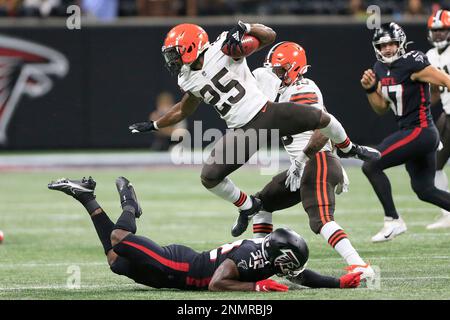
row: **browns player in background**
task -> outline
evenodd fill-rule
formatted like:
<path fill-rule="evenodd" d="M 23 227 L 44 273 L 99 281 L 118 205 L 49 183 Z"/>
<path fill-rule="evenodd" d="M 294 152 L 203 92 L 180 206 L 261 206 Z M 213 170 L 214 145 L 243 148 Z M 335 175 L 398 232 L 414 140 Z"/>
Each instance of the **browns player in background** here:
<path fill-rule="evenodd" d="M 450 69 L 450 51 L 449 47 L 450 29 L 450 12 L 446 10 L 439 10 L 431 15 L 428 20 L 428 39 L 434 48 L 430 49 L 426 54 L 431 65 L 439 69 L 448 74 Z M 431 85 L 431 103 L 432 105 L 440 99 L 443 107 L 443 111 L 436 123 L 440 135 L 440 139 L 443 144 L 443 148 L 437 152 L 437 164 L 435 180 L 435 184 L 437 188 L 448 192 L 448 178 L 444 170 L 444 168 L 450 156 L 450 93 L 448 88 L 444 86 L 439 86 Z M 442 215 L 437 221 L 427 226 L 428 229 L 450 228 L 450 212 L 441 208 Z"/>
<path fill-rule="evenodd" d="M 311 229 L 315 234 L 320 234 L 329 245 L 336 250 L 349 265 L 348 269 L 362 271 L 362 278 L 373 278 L 375 272 L 359 255 L 352 245 L 346 233 L 339 224 L 334 221 L 335 201 L 335 190 L 340 193 L 348 185 L 348 180 L 344 181 L 346 174 L 338 159 L 333 153 L 333 147 L 329 139 L 321 134 L 319 130 L 314 130 L 290 136 L 282 137 L 283 144 L 292 161 L 296 159 L 301 151 L 305 149 L 308 144 L 317 152 L 312 158 L 307 160 L 300 185 L 291 184 L 287 187 L 285 182 L 288 175 L 288 170 L 284 171 L 277 175 L 254 196 L 262 201 L 262 208 L 253 218 L 253 229 L 254 237 L 264 237 L 273 230 L 272 217 L 273 212 L 294 206 L 301 202 L 308 215 Z M 310 79 L 303 77 L 309 67 L 305 50 L 297 43 L 285 41 L 275 45 L 269 50 L 263 67 L 253 71 L 259 87 L 266 94 L 270 101 L 279 102 L 293 102 L 305 105 L 309 105 L 319 109 L 325 110 L 322 94 L 317 85 Z M 238 236 L 246 229 L 248 221 L 243 220 L 241 229 L 233 236 Z"/>
<path fill-rule="evenodd" d="M 438 206 L 443 209 L 450 211 L 450 193 L 436 188 L 434 184 L 436 165 L 436 153 L 439 143 L 439 134 L 433 121 L 430 111 L 430 83 L 450 88 L 450 77 L 429 64 L 427 56 L 419 51 L 413 51 L 406 53 L 406 36 L 403 30 L 398 24 L 392 22 L 381 25 L 375 32 L 372 43 L 378 60 L 375 64 L 373 69 L 366 70 L 363 75 L 361 81 L 362 86 L 366 91 L 370 105 L 376 113 L 383 114 L 391 108 L 400 129 L 388 136 L 377 147 L 382 156 L 380 159 L 364 163 L 362 170 L 368 178 L 383 206 L 385 215 L 383 228 L 372 238 L 372 242 L 381 242 L 390 240 L 406 231 L 406 225 L 396 210 L 393 200 L 390 182 L 384 171 L 388 168 L 404 164 L 410 177 L 412 188 L 420 199 Z"/>

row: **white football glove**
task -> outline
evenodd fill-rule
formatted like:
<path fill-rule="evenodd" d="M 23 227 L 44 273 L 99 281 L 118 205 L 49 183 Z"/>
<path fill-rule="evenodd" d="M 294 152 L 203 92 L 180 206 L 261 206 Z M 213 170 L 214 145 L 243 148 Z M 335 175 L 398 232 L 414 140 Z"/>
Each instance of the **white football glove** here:
<path fill-rule="evenodd" d="M 285 183 L 286 188 L 289 188 L 291 192 L 293 192 L 297 191 L 300 187 L 301 180 L 305 165 L 309 158 L 306 155 L 303 151 L 301 151 L 299 156 L 293 160 L 291 161 L 291 165 L 288 171 L 287 172 L 287 177 Z"/>
<path fill-rule="evenodd" d="M 350 182 L 347 174 L 344 168 L 345 167 L 342 167 L 343 181 L 336 186 L 335 191 L 335 192 L 338 196 L 339 194 L 348 192 Z"/>

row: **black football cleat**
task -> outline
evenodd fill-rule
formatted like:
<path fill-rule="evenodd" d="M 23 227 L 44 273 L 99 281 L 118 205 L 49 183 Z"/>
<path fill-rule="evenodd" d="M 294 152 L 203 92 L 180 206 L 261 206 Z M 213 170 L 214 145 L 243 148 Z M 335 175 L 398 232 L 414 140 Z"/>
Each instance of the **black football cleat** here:
<path fill-rule="evenodd" d="M 337 152 L 339 157 L 344 158 L 348 158 L 352 157 L 364 161 L 370 161 L 377 160 L 381 158 L 381 153 L 377 150 L 373 148 L 366 146 L 362 146 L 355 144 L 353 144 L 351 149 L 350 151 L 346 153 L 339 149 L 338 150 Z"/>
<path fill-rule="evenodd" d="M 129 180 L 124 177 L 118 177 L 116 180 L 116 186 L 120 196 L 121 205 L 124 210 L 127 210 L 124 208 L 131 205 L 134 209 L 135 217 L 138 218 L 142 215 L 142 210 L 140 206 L 135 192 L 133 186 Z"/>
<path fill-rule="evenodd" d="M 261 210 L 262 206 L 262 204 L 261 200 L 253 196 L 250 196 L 250 197 L 252 201 L 252 207 L 249 209 L 240 211 L 239 214 L 238 218 L 236 219 L 235 223 L 232 228 L 231 233 L 233 237 L 237 237 L 241 235 L 241 234 L 245 232 L 248 226 L 250 219 Z"/>
<path fill-rule="evenodd" d="M 87 180 L 84 176 L 81 180 L 70 180 L 66 178 L 62 178 L 58 180 L 50 182 L 47 187 L 52 190 L 62 191 L 68 195 L 72 196 L 77 199 L 80 195 L 91 193 L 95 198 L 94 192 L 96 185 L 96 181 L 90 176 Z"/>

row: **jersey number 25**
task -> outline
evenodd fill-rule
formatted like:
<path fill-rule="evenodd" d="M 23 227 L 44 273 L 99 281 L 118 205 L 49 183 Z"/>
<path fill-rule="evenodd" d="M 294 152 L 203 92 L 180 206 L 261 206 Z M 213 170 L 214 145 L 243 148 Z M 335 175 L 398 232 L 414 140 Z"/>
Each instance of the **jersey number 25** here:
<path fill-rule="evenodd" d="M 214 85 L 220 92 L 224 93 L 228 93 L 231 89 L 235 88 L 238 92 L 235 96 L 230 96 L 227 100 L 230 104 L 223 103 L 221 108 L 215 105 L 220 101 L 220 95 L 211 85 L 207 84 L 200 91 L 200 93 L 204 99 L 207 92 L 212 96 L 211 100 L 209 102 L 217 111 L 222 117 L 226 115 L 231 108 L 231 104 L 234 104 L 240 101 L 244 96 L 246 92 L 245 88 L 236 80 L 231 80 L 225 85 L 221 84 L 219 80 L 225 76 L 229 72 L 226 68 L 222 68 L 211 80 Z"/>
<path fill-rule="evenodd" d="M 397 84 L 399 85 L 383 86 L 382 87 L 382 94 L 385 99 L 389 102 L 390 106 L 396 116 L 401 116 L 403 115 L 403 99 L 402 101 L 403 93 L 403 88 L 401 84 Z"/>

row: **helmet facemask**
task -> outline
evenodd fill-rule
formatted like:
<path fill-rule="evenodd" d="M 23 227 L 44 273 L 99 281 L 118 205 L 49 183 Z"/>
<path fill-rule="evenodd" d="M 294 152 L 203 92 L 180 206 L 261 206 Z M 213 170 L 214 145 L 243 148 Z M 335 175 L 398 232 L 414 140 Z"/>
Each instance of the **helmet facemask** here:
<path fill-rule="evenodd" d="M 165 60 L 165 65 L 168 70 L 169 70 L 170 74 L 175 76 L 179 74 L 183 65 L 181 55 L 179 52 L 179 46 L 175 46 L 167 48 L 163 48 L 162 54 Z"/>
<path fill-rule="evenodd" d="M 449 44 L 450 38 L 450 34 L 449 29 L 439 28 L 441 29 L 429 29 L 428 36 L 428 41 L 436 48 L 440 50 L 446 48 Z"/>
<path fill-rule="evenodd" d="M 392 63 L 398 59 L 406 53 L 406 45 L 407 47 L 406 39 L 406 35 L 401 27 L 395 23 L 390 23 L 388 24 L 384 24 L 381 28 L 376 30 L 372 43 L 377 59 L 382 62 L 388 64 Z M 398 44 L 398 48 L 395 54 L 390 57 L 384 56 L 381 51 L 381 44 L 391 43 L 394 42 Z"/>
<path fill-rule="evenodd" d="M 394 39 L 384 42 L 374 43 L 373 46 L 378 60 L 384 63 L 388 63 L 388 64 L 392 63 L 406 53 L 405 46 L 404 48 L 404 43 L 402 44 L 399 40 L 395 39 Z M 384 56 L 381 51 L 381 44 L 387 43 L 391 43 L 392 42 L 396 42 L 398 47 L 396 53 L 389 57 Z"/>

